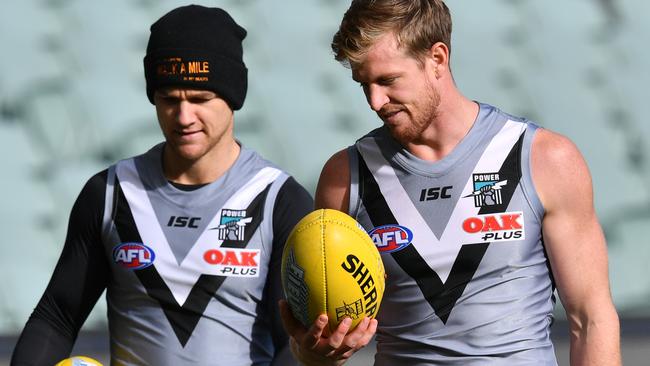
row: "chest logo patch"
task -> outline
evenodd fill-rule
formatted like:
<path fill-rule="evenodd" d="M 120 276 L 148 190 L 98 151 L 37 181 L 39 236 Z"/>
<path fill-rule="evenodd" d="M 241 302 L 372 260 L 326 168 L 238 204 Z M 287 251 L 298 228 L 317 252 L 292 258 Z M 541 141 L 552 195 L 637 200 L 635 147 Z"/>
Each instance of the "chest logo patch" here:
<path fill-rule="evenodd" d="M 398 225 L 385 225 L 376 227 L 369 232 L 369 235 L 380 252 L 385 253 L 395 252 L 401 250 L 410 245 L 413 238 L 413 234 L 411 230 L 406 227 Z"/>
<path fill-rule="evenodd" d="M 221 209 L 220 224 L 215 228 L 211 228 L 218 230 L 218 236 L 219 240 L 242 241 L 244 240 L 244 230 L 247 224 L 252 223 L 252 217 L 246 217 L 246 210 Z"/>
<path fill-rule="evenodd" d="M 472 181 L 473 179 L 473 192 L 463 197 L 473 197 L 475 207 L 479 207 L 499 205 L 503 203 L 501 188 L 507 185 L 508 180 L 500 180 L 500 173 L 481 173 L 477 174 L 473 174 Z"/>
<path fill-rule="evenodd" d="M 213 266 L 212 272 L 222 276 L 237 277 L 258 277 L 259 267 L 259 262 L 258 257 L 260 253 L 259 249 L 218 248 L 205 251 L 203 258 L 206 263 Z"/>
<path fill-rule="evenodd" d="M 112 254 L 114 262 L 125 268 L 135 270 L 143 269 L 152 265 L 155 259 L 155 254 L 152 249 L 140 243 L 123 243 L 114 248 Z"/>
<path fill-rule="evenodd" d="M 524 215 L 520 210 L 515 212 L 509 212 L 494 214 L 479 215 L 465 219 L 462 224 L 462 229 L 467 233 L 475 237 L 476 242 L 493 242 L 519 240 L 525 239 L 524 224 Z"/>

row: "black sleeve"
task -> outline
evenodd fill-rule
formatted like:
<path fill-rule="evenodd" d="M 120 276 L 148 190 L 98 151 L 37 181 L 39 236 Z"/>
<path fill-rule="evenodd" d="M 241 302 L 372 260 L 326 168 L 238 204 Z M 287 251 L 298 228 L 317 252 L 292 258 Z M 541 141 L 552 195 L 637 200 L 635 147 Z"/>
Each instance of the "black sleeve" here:
<path fill-rule="evenodd" d="M 270 318 L 273 340 L 276 352 L 276 358 L 273 364 L 282 365 L 296 364 L 288 351 L 288 337 L 283 327 L 279 312 L 278 301 L 284 297 L 281 281 L 281 268 L 282 252 L 289 234 L 299 220 L 313 210 L 313 200 L 310 194 L 290 176 L 279 191 L 275 201 L 273 216 L 273 229 L 274 233 L 273 248 L 269 272 L 269 279 L 267 283 L 267 304 Z"/>
<path fill-rule="evenodd" d="M 10 365 L 45 365 L 50 366 L 69 356 L 77 336 L 79 330 L 106 286 L 109 270 L 108 263 L 103 251 L 101 236 L 102 221 L 107 174 L 106 170 L 92 177 L 83 188 L 71 211 L 65 244 L 48 286 L 26 324 L 14 350 Z"/>

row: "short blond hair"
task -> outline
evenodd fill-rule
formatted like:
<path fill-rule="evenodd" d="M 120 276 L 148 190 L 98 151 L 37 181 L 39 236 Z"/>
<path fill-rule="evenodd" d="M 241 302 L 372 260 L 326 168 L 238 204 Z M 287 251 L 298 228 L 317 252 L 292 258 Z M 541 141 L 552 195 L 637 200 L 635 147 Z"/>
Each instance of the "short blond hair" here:
<path fill-rule="evenodd" d="M 451 51 L 451 37 L 452 23 L 449 9 L 442 0 L 353 0 L 349 8 L 345 13 L 338 31 L 334 36 L 331 47 L 335 55 L 335 59 L 347 66 L 361 62 L 365 54 L 378 38 L 387 33 L 392 32 L 396 35 L 399 46 L 404 48 L 408 54 L 421 61 L 424 55 L 436 42 L 443 42 Z"/>

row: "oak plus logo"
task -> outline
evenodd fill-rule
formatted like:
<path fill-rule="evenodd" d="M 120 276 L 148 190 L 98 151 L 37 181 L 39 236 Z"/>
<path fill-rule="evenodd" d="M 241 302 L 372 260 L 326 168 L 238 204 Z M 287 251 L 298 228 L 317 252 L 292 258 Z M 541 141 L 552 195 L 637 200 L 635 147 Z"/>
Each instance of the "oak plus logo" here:
<path fill-rule="evenodd" d="M 493 206 L 503 204 L 501 188 L 507 185 L 507 180 L 500 180 L 500 173 L 480 173 L 472 175 L 473 185 L 473 192 L 463 197 L 473 197 L 475 207 Z"/>
<path fill-rule="evenodd" d="M 213 267 L 214 272 L 222 276 L 235 277 L 258 277 L 259 273 L 259 259 L 260 249 L 217 248 L 206 250 L 203 257 L 204 261 Z"/>
<path fill-rule="evenodd" d="M 467 233 L 471 235 L 476 242 L 492 242 L 521 240 L 525 239 L 524 224 L 524 216 L 522 211 L 508 212 L 496 214 L 477 215 L 464 220 L 462 224 L 462 229 Z"/>

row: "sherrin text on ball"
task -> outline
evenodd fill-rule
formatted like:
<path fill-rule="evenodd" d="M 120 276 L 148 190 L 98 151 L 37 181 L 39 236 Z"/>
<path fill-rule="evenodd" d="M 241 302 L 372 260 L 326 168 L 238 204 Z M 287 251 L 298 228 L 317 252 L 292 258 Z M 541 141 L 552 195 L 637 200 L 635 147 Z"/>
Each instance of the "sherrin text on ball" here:
<path fill-rule="evenodd" d="M 308 327 L 321 314 L 326 313 L 329 319 L 329 330 L 333 331 L 344 318 L 349 317 L 352 321 L 351 330 L 365 317 L 374 318 L 378 313 L 385 286 L 385 273 L 382 261 L 378 251 L 370 237 L 353 218 L 342 212 L 330 209 L 321 209 L 312 212 L 299 221 L 290 234 L 283 252 L 282 267 L 282 284 L 291 310 L 295 317 Z"/>

